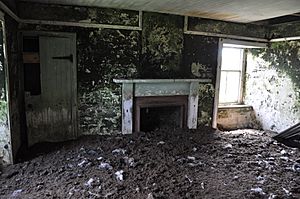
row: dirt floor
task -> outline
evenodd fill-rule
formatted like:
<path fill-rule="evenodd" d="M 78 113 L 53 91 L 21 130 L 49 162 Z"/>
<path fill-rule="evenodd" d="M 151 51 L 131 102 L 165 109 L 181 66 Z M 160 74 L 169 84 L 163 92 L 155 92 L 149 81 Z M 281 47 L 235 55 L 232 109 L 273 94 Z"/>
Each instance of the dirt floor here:
<path fill-rule="evenodd" d="M 0 178 L 0 198 L 7 198 L 127 198 L 146 199 L 169 198 L 173 199 L 180 198 L 206 198 L 210 199 L 217 198 L 264 198 L 268 199 L 283 198 L 300 198 L 300 158 L 299 149 L 290 148 L 278 143 L 271 138 L 269 133 L 263 131 L 249 130 L 240 130 L 228 132 L 213 131 L 209 128 L 195 131 L 180 130 L 174 131 L 166 130 L 122 136 L 93 136 L 83 137 L 77 141 L 65 143 L 61 146 L 57 145 L 55 150 L 36 157 L 31 160 L 11 166 L 5 168 Z M 44 149 L 51 146 L 43 145 Z M 36 147 L 35 152 L 40 148 Z"/>

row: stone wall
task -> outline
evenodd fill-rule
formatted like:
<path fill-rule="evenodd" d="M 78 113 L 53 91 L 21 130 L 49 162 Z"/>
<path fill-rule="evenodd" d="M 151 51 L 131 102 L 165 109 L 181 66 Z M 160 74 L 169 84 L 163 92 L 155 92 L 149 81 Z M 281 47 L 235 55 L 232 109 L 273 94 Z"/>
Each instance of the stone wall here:
<path fill-rule="evenodd" d="M 247 64 L 247 73 L 245 103 L 253 106 L 256 113 L 257 119 L 261 122 L 263 129 L 277 131 L 279 132 L 299 122 L 300 120 L 300 45 L 300 41 L 291 41 L 289 42 L 285 42 L 273 43 L 268 49 L 256 50 L 251 50 L 248 57 Z"/>
<path fill-rule="evenodd" d="M 244 129 L 246 128 L 261 129 L 261 124 L 257 121 L 255 113 L 252 106 L 236 105 L 237 106 L 225 107 L 219 107 L 218 110 L 218 115 L 217 120 L 218 128 L 221 130 L 227 130 Z"/>

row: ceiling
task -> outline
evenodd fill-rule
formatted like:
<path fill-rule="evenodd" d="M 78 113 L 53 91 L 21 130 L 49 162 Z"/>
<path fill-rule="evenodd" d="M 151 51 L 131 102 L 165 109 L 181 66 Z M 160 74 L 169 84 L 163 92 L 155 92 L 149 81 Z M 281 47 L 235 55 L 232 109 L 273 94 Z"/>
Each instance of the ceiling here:
<path fill-rule="evenodd" d="M 300 0 L 20 0 L 18 1 L 31 2 L 35 2 L 56 4 L 103 7 L 118 8 L 147 11 L 193 16 L 208 18 L 227 21 L 247 23 L 258 21 L 289 15 L 300 12 Z"/>

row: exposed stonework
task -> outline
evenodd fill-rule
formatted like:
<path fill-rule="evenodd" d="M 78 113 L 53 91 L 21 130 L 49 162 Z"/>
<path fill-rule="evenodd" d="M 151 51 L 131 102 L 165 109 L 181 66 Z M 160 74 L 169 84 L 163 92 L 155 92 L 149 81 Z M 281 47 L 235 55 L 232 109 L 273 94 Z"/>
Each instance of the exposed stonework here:
<path fill-rule="evenodd" d="M 261 127 L 259 123 L 256 119 L 255 113 L 252 107 L 250 106 L 237 106 L 235 107 L 219 107 L 218 110 L 218 116 L 217 120 L 218 128 L 222 130 L 231 130 L 249 128 L 257 129 L 261 129 Z"/>

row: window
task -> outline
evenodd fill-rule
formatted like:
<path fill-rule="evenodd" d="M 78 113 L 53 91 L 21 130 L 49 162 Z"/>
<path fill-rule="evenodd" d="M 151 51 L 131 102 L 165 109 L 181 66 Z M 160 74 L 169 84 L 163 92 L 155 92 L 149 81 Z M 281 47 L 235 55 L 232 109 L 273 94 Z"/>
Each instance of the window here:
<path fill-rule="evenodd" d="M 222 49 L 222 53 L 221 72 L 220 84 L 219 103 L 222 104 L 238 104 L 242 103 L 242 86 L 243 88 L 242 82 L 244 67 L 244 50 L 243 48 L 239 48 L 231 47 L 225 44 L 224 44 Z"/>

